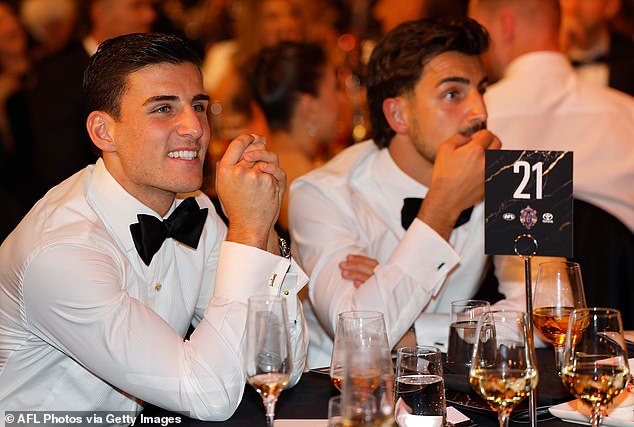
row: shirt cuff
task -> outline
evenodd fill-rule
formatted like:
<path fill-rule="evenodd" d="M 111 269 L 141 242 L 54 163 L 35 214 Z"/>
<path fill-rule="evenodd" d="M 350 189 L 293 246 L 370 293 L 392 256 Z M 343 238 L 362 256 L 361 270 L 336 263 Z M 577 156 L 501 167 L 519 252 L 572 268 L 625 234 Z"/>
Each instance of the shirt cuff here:
<path fill-rule="evenodd" d="M 214 297 L 240 301 L 247 304 L 249 297 L 259 295 L 279 295 L 287 299 L 287 304 L 289 321 L 297 320 L 297 294 L 308 281 L 307 277 L 294 261 L 251 246 L 225 241 L 221 245 L 216 278 Z"/>
<path fill-rule="evenodd" d="M 389 263 L 398 266 L 412 277 L 417 278 L 427 278 L 420 283 L 429 284 L 428 290 L 433 293 L 442 285 L 444 277 L 458 264 L 460 258 L 447 241 L 421 220 L 415 219 L 406 232 L 403 238 L 390 258 Z M 437 276 L 435 281 L 431 276 Z"/>

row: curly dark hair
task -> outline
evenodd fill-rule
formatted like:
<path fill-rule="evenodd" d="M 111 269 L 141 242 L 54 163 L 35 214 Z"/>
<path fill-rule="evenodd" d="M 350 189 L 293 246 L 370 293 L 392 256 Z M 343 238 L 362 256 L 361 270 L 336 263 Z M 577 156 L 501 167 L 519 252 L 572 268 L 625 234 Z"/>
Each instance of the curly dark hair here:
<path fill-rule="evenodd" d="M 367 88 L 367 96 L 374 141 L 380 148 L 388 147 L 395 133 L 388 124 L 383 112 L 383 101 L 387 98 L 399 96 L 413 91 L 422 74 L 424 66 L 435 57 L 446 52 L 455 51 L 468 55 L 480 55 L 489 48 L 489 36 L 484 27 L 472 19 L 449 20 L 434 18 L 428 18 L 402 23 L 386 34 L 378 43 L 373 51 L 368 65 Z"/>

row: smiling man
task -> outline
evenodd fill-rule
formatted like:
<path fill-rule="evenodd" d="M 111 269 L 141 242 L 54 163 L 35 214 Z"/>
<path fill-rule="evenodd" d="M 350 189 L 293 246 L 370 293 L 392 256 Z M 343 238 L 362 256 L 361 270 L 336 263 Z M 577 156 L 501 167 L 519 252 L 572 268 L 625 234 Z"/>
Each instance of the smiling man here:
<path fill-rule="evenodd" d="M 485 149 L 498 149 L 502 143 L 486 129 L 487 114 L 483 98 L 487 81 L 479 55 L 488 48 L 488 34 L 473 19 L 450 23 L 429 19 L 404 23 L 392 30 L 377 44 L 369 63 L 367 92 L 374 139 L 349 148 L 322 167 L 295 181 L 290 193 L 290 223 L 295 252 L 303 268 L 310 272 L 309 300 L 312 310 L 306 312 L 310 330 L 309 366 L 323 366 L 329 363 L 337 314 L 347 310 L 376 310 L 384 313 L 390 345 L 416 340 L 419 344 L 433 344 L 447 340 L 450 301 L 471 297 L 478 291 L 488 260 L 484 253 L 483 206 Z M 500 293 L 517 296 L 518 302 L 505 301 L 510 306 L 521 306 L 523 299 L 523 282 L 501 283 Z M 416 333 L 408 332 L 413 325 Z"/>
<path fill-rule="evenodd" d="M 295 295 L 308 280 L 289 257 L 279 255 L 284 246 L 274 231 L 286 178 L 275 157 L 256 136 L 242 136 L 233 141 L 218 166 L 217 190 L 231 224 L 228 231 L 207 197 L 198 191 L 202 182 L 202 168 L 210 133 L 207 117 L 208 96 L 204 92 L 197 55 L 178 37 L 156 34 L 133 34 L 104 41 L 92 59 L 84 77 L 84 90 L 90 111 L 85 125 L 93 142 L 102 152 L 102 158 L 48 192 L 0 247 L 0 406 L 3 410 L 122 411 L 137 415 L 143 401 L 204 420 L 224 420 L 233 413 L 241 398 L 245 384 L 241 346 L 245 327 L 247 298 L 252 295 L 281 294 L 287 299 L 293 348 L 293 373 L 290 383 L 296 383 L 303 369 L 306 349 L 302 312 Z M 196 328 L 188 341 L 182 340 L 191 324 Z"/>

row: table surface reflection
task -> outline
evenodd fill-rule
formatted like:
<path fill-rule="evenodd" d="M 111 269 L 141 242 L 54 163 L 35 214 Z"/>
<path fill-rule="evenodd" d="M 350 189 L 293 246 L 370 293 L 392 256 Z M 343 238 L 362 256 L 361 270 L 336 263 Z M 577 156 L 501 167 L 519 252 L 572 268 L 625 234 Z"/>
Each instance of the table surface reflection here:
<path fill-rule="evenodd" d="M 340 394 L 331 384 L 328 375 L 311 372 L 305 372 L 300 381 L 294 388 L 284 391 L 280 396 L 276 410 L 276 419 L 326 419 L 328 398 Z M 260 397 L 251 386 L 246 385 L 243 398 L 237 410 L 229 420 L 222 422 L 209 422 L 192 419 L 152 406 L 147 407 L 143 413 L 145 416 L 158 417 L 180 416 L 181 421 L 179 425 L 187 426 L 220 425 L 231 427 L 264 426 L 264 408 Z M 537 391 L 538 407 L 545 407 L 573 399 L 563 387 L 554 367 L 554 354 L 552 349 L 537 349 L 538 368 L 540 377 Z M 456 408 L 473 420 L 476 425 L 493 427 L 498 425 L 496 414 L 491 411 L 473 409 L 453 404 Z M 529 426 L 527 417 L 521 417 L 522 411 L 527 408 L 527 398 L 516 410 L 512 416 L 510 426 Z M 562 421 L 549 415 L 547 411 L 543 411 L 546 419 L 539 419 L 540 427 L 574 426 L 574 424 Z M 469 390 L 465 383 L 456 380 L 457 376 L 448 374 L 445 379 L 447 388 L 458 392 Z M 157 424 L 137 424 L 134 425 L 155 425 Z"/>

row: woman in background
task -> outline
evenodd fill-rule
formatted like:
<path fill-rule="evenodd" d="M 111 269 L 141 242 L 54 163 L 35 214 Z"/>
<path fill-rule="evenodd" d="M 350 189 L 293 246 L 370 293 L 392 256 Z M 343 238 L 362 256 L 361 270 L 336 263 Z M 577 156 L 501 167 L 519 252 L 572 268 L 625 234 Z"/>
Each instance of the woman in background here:
<path fill-rule="evenodd" d="M 286 171 L 288 186 L 296 178 L 308 172 L 318 165 L 322 149 L 338 136 L 338 121 L 341 108 L 341 100 L 337 85 L 334 66 L 330 63 L 323 49 L 315 45 L 295 42 L 282 42 L 273 47 L 263 49 L 255 59 L 251 81 L 254 98 L 264 114 L 269 131 L 268 145 L 269 150 L 277 154 L 282 168 Z M 288 187 L 282 203 L 278 226 L 283 232 L 288 230 Z"/>
<path fill-rule="evenodd" d="M 224 134 L 215 136 L 221 139 L 229 140 L 241 133 L 256 133 L 266 135 L 267 131 L 262 115 L 253 104 L 248 81 L 250 62 L 254 55 L 262 48 L 272 46 L 281 41 L 300 41 L 305 39 L 304 24 L 302 10 L 298 0 L 240 0 L 236 5 L 235 39 L 216 43 L 207 50 L 202 68 L 205 88 L 212 98 L 212 102 L 217 102 L 221 106 L 222 112 L 220 119 L 222 122 L 218 130 Z"/>

